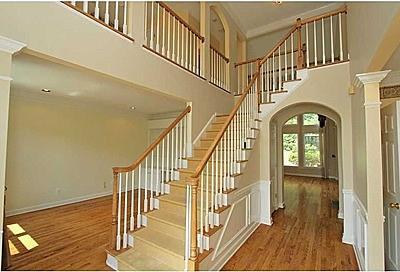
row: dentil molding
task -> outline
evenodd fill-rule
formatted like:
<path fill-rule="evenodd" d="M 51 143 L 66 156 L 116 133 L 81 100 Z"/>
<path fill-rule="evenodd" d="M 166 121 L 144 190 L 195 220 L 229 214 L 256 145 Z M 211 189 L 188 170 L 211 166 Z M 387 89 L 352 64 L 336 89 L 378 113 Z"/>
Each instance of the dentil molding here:
<path fill-rule="evenodd" d="M 18 41 L 13 40 L 3 36 L 0 36 L 0 51 L 6 52 L 12 54 L 13 54 L 21 50 L 22 48 L 26 47 L 26 44 L 23 43 Z"/>

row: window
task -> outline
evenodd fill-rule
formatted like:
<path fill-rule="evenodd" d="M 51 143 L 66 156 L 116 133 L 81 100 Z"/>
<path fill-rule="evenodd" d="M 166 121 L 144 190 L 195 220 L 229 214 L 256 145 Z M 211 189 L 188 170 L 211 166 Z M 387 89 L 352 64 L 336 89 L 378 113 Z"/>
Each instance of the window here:
<path fill-rule="evenodd" d="M 284 124 L 287 125 L 297 124 L 297 116 L 295 116 L 291 118 Z"/>
<path fill-rule="evenodd" d="M 319 133 L 307 133 L 305 134 L 304 135 L 304 166 L 309 167 L 319 167 L 321 166 L 320 155 L 320 137 Z"/>
<path fill-rule="evenodd" d="M 283 134 L 283 150 L 284 166 L 297 166 L 299 165 L 298 154 L 298 134 L 290 133 L 292 134 Z"/>
<path fill-rule="evenodd" d="M 303 115 L 303 125 L 319 125 L 318 116 L 318 114 L 312 113 L 306 113 L 304 114 Z"/>

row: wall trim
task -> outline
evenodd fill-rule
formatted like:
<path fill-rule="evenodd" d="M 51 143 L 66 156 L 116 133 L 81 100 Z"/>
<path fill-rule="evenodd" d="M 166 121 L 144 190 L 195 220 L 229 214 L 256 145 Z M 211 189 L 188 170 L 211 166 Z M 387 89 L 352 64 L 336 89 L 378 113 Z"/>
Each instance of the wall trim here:
<path fill-rule="evenodd" d="M 112 194 L 111 190 L 105 192 L 97 193 L 68 199 L 52 202 L 45 203 L 37 205 L 6 211 L 6 216 L 10 216 L 22 214 L 41 210 L 57 207 L 61 206 L 80 202 L 97 198 L 107 196 Z"/>
<path fill-rule="evenodd" d="M 11 77 L 7 76 L 1 76 L 0 74 L 0 80 L 5 81 L 12 81 L 13 79 Z"/>
<path fill-rule="evenodd" d="M 26 44 L 0 35 L 0 51 L 6 52 L 12 54 L 13 54 L 21 50 L 22 48 L 26 47 Z"/>

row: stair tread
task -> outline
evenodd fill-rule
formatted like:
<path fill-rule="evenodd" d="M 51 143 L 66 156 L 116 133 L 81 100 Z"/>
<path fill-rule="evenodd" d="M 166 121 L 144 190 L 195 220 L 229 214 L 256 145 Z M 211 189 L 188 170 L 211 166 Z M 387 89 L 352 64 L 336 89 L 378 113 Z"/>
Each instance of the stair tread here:
<path fill-rule="evenodd" d="M 159 198 L 160 201 L 166 201 L 176 203 L 176 204 L 186 206 L 186 202 L 185 195 L 181 195 L 167 194 L 169 195 L 165 195 Z"/>
<path fill-rule="evenodd" d="M 162 221 L 166 223 L 168 223 L 178 227 L 183 228 L 185 227 L 185 217 L 180 215 L 177 213 L 170 213 L 164 210 L 157 210 L 148 214 L 148 217 L 151 218 Z"/>
<path fill-rule="evenodd" d="M 168 271 L 177 270 L 166 263 L 159 260 L 153 256 L 149 255 L 142 251 L 135 248 L 133 248 L 117 256 L 118 261 L 125 265 L 129 266 L 129 270 L 144 271 L 159 271 L 161 270 Z"/>
<path fill-rule="evenodd" d="M 161 248 L 174 254 L 174 255 L 181 256 L 183 257 L 184 253 L 184 241 L 182 241 L 166 234 L 152 229 L 146 228 L 143 229 L 143 230 L 135 232 L 134 235 L 135 238 L 151 244 L 157 247 Z"/>

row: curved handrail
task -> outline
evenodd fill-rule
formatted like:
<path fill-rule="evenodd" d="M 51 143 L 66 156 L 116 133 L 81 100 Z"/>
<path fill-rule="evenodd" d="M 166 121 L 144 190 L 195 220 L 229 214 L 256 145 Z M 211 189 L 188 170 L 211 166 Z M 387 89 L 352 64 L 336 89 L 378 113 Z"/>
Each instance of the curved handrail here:
<path fill-rule="evenodd" d="M 187 114 L 191 111 L 191 106 L 187 106 L 183 112 L 171 123 L 169 127 L 167 127 L 151 145 L 147 147 L 145 151 L 139 156 L 139 158 L 130 165 L 125 167 L 113 167 L 113 173 L 115 174 L 132 171 L 138 167 L 143 160 L 149 155 L 166 136 L 184 117 Z"/>
<path fill-rule="evenodd" d="M 256 81 L 259 75 L 259 71 L 257 71 L 248 85 L 243 92 L 241 96 L 235 105 L 233 109 L 212 143 L 203 157 L 195 171 L 195 172 L 191 177 L 192 180 L 188 182 L 190 183 L 197 182 L 196 180 L 198 179 L 201 173 L 206 165 L 212 154 L 218 145 L 222 138 L 230 123 L 239 109 L 243 101 L 246 97 L 251 88 Z"/>

